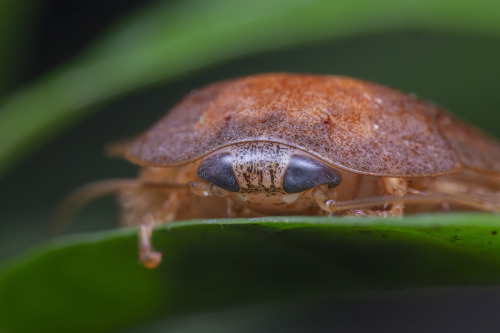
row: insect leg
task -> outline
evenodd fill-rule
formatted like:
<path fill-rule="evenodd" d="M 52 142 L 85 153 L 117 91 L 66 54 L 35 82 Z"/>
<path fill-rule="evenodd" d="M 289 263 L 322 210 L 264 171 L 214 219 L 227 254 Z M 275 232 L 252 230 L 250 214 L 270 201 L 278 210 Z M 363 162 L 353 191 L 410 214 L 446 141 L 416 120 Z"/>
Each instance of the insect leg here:
<path fill-rule="evenodd" d="M 188 184 L 164 183 L 149 183 L 134 179 L 104 179 L 106 180 L 95 181 L 85 185 L 75 190 L 63 200 L 55 210 L 48 222 L 46 227 L 45 234 L 49 236 L 61 233 L 65 230 L 73 217 L 87 204 L 95 199 L 122 191 L 131 190 L 139 188 L 151 187 L 156 188 L 186 188 Z"/>
<path fill-rule="evenodd" d="M 147 214 L 142 220 L 139 229 L 139 245 L 139 259 L 142 264 L 147 268 L 151 269 L 155 268 L 160 264 L 162 257 L 162 253 L 155 251 L 152 245 L 151 239 L 154 226 L 160 221 L 151 214 Z"/>
<path fill-rule="evenodd" d="M 171 222 L 178 218 L 179 214 L 189 211 L 189 198 L 190 194 L 187 187 L 170 189 L 170 187 L 156 184 L 154 185 L 139 186 L 119 193 L 119 202 L 122 207 L 121 218 L 121 224 L 127 226 L 138 226 L 138 243 L 139 261 L 144 267 L 152 269 L 160 264 L 162 257 L 161 253 L 156 251 L 153 246 L 151 238 L 155 226 Z"/>
<path fill-rule="evenodd" d="M 390 196 L 402 197 L 407 194 L 408 180 L 401 178 L 396 178 L 382 177 L 381 181 L 386 194 Z M 387 212 L 391 216 L 402 216 L 404 208 L 404 201 L 392 201 L 391 209 Z"/>
<path fill-rule="evenodd" d="M 107 179 L 104 180 L 92 182 L 77 189 L 69 195 L 61 202 L 52 215 L 47 224 L 45 234 L 48 235 L 52 235 L 60 233 L 64 231 L 69 223 L 76 213 L 84 207 L 89 202 L 100 197 L 111 194 L 123 189 L 136 187 L 141 183 L 135 179 Z"/>
<path fill-rule="evenodd" d="M 202 196 L 212 196 L 227 197 L 225 191 L 212 184 L 197 181 L 183 184 L 144 183 L 135 191 L 141 191 L 148 190 L 139 195 L 139 192 L 132 196 L 131 207 L 129 207 L 130 213 L 138 211 L 127 218 L 132 220 L 139 212 L 146 213 L 142 219 L 139 228 L 139 261 L 147 268 L 151 269 L 157 267 L 160 263 L 162 258 L 162 254 L 154 249 L 151 239 L 154 226 L 157 225 L 167 223 L 179 218 L 179 213 L 183 216 L 191 210 L 188 188 L 194 194 Z M 156 191 L 171 190 L 171 191 L 158 193 L 150 191 Z M 147 204 L 143 208 L 142 204 Z M 144 200 L 137 198 L 142 197 Z"/>

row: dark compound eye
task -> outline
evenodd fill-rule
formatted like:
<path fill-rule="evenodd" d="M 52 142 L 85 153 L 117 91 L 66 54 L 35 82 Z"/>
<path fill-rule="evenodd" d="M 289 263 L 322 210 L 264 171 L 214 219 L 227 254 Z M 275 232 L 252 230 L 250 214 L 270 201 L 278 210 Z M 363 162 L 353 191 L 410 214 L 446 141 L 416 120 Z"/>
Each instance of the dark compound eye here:
<path fill-rule="evenodd" d="M 200 178 L 209 182 L 219 187 L 228 191 L 237 192 L 239 191 L 239 185 L 232 170 L 231 157 L 231 153 L 223 153 L 211 156 L 203 160 L 200 164 L 197 170 L 197 173 Z"/>
<path fill-rule="evenodd" d="M 286 193 L 296 193 L 304 191 L 317 186 L 326 184 L 330 187 L 336 187 L 341 181 L 341 174 L 316 160 L 305 156 L 297 155 L 293 155 L 291 158 L 283 179 L 283 188 Z"/>

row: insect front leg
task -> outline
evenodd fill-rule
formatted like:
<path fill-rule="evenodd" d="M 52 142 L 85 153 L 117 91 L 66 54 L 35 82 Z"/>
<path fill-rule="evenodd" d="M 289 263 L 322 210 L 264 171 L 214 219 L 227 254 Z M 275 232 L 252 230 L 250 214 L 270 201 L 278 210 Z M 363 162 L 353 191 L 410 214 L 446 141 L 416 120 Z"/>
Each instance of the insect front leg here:
<path fill-rule="evenodd" d="M 139 226 L 138 238 L 139 260 L 146 268 L 155 268 L 161 261 L 162 256 L 160 252 L 155 251 L 153 247 L 151 237 L 155 226 L 171 222 L 177 218 L 182 211 L 187 211 L 188 206 L 189 192 L 187 188 L 169 190 L 158 186 L 146 186 L 140 186 L 121 191 L 119 194 L 119 201 L 122 207 L 121 220 L 122 224 L 128 226 Z"/>
<path fill-rule="evenodd" d="M 147 212 L 140 220 L 138 238 L 139 261 L 145 268 L 152 269 L 157 267 L 160 263 L 162 259 L 162 253 L 155 250 L 152 244 L 152 238 L 153 230 L 155 226 L 171 222 L 176 218 L 179 212 L 185 205 L 186 191 L 172 191 L 168 196 L 168 198 L 161 204 L 152 205 L 144 210 Z"/>
<path fill-rule="evenodd" d="M 147 214 L 142 218 L 139 230 L 139 258 L 141 263 L 147 268 L 155 268 L 161 261 L 161 253 L 155 251 L 152 244 L 151 237 L 154 226 L 182 219 L 199 218 L 215 214 L 206 208 L 207 204 L 216 210 L 219 206 L 221 201 L 213 202 L 203 202 L 199 200 L 215 200 L 215 197 L 226 197 L 227 214 L 231 216 L 236 214 L 235 208 L 228 203 L 229 199 L 229 193 L 212 184 L 201 181 L 187 182 L 186 189 L 170 191 L 168 197 L 163 197 L 163 203 L 149 208 L 154 210 L 155 214 Z M 147 201 L 141 202 L 154 202 L 150 196 Z M 159 198 L 156 194 L 155 198 Z"/>
<path fill-rule="evenodd" d="M 152 245 L 152 235 L 153 229 L 155 225 L 162 222 L 158 218 L 151 214 L 148 214 L 143 218 L 139 227 L 139 245 L 138 243 L 139 251 L 139 259 L 143 266 L 150 269 L 156 268 L 161 262 L 162 257 L 162 253 L 155 251 Z"/>

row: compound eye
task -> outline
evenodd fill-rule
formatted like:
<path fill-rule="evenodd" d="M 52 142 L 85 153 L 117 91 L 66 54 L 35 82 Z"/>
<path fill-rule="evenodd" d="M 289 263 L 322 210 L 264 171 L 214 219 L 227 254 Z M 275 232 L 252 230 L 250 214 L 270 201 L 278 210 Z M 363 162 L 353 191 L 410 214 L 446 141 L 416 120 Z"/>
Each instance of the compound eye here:
<path fill-rule="evenodd" d="M 240 188 L 232 169 L 231 157 L 231 153 L 223 153 L 210 156 L 202 161 L 197 169 L 197 173 L 200 178 L 228 191 L 238 192 Z"/>
<path fill-rule="evenodd" d="M 296 193 L 304 191 L 320 185 L 329 185 L 329 187 L 336 187 L 341 181 L 341 175 L 336 171 L 323 164 L 315 159 L 299 155 L 293 155 L 291 158 L 283 179 L 283 188 L 286 193 Z"/>

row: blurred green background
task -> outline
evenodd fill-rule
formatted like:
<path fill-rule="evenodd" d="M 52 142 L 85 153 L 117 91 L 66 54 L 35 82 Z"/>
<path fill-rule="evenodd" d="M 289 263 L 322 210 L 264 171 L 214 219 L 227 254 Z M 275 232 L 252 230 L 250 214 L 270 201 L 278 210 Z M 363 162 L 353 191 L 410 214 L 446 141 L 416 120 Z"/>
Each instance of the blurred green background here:
<path fill-rule="evenodd" d="M 137 168 L 123 161 L 105 158 L 103 151 L 105 144 L 139 133 L 147 128 L 185 94 L 197 87 L 222 79 L 264 72 L 296 72 L 346 75 L 385 84 L 434 102 L 499 138 L 500 72 L 500 3 L 496 1 L 387 1 L 306 1 L 292 0 L 232 1 L 228 0 L 140 1 L 63 1 L 5 0 L 0 3 L 0 233 L 0 260 L 6 261 L 40 242 L 41 230 L 51 211 L 66 194 L 80 185 L 96 179 L 134 176 Z M 412 291 L 395 294 L 371 293 L 294 300 L 307 292 L 294 293 L 292 283 L 289 293 L 261 299 L 272 303 L 256 305 L 242 297 L 236 309 L 204 306 L 203 295 L 197 299 L 198 305 L 165 320 L 161 310 L 165 304 L 154 295 L 162 292 L 152 287 L 147 296 L 114 297 L 106 294 L 102 312 L 136 297 L 148 306 L 131 307 L 129 320 L 122 320 L 128 313 L 84 324 L 76 317 L 78 331 L 111 331 L 132 325 L 137 332 L 169 329 L 173 331 L 212 331 L 296 330 L 321 323 L 329 327 L 354 331 L 373 327 L 356 323 L 353 312 L 378 323 L 381 332 L 395 330 L 406 320 L 426 331 L 425 322 L 403 314 L 402 309 L 418 313 L 439 328 L 449 323 L 454 312 L 469 313 L 454 320 L 457 326 L 464 326 L 471 313 L 483 319 L 485 329 L 499 302 L 487 295 L 500 295 L 496 288 Z M 114 229 L 116 208 L 112 199 L 105 199 L 91 204 L 75 221 L 72 232 Z M 19 260 L 29 271 L 18 270 L 21 278 L 29 272 L 30 262 L 41 265 L 46 249 L 35 248 L 27 259 Z M 0 314 L 0 330 L 30 331 L 29 319 L 24 326 L 10 323 L 3 327 Z M 47 289 L 35 310 L 52 301 L 47 295 L 59 295 L 52 289 Z M 61 307 L 85 313 L 84 305 L 65 304 L 60 299 Z M 158 279 L 154 274 L 145 276 L 133 271 L 140 282 Z M 384 318 L 383 310 L 401 315 L 399 319 Z M 108 233 L 101 237 L 110 242 L 121 234 Z M 448 308 L 440 317 L 428 310 L 436 309 Z M 0 281 L 0 290 L 7 290 L 8 277 Z M 469 305 L 478 303 L 484 307 L 469 312 Z M 125 237 L 127 244 L 134 244 L 132 231 Z M 120 288 L 133 289 L 134 278 Z M 245 239 L 247 234 L 238 232 L 235 239 Z M 197 240 L 188 238 L 186 242 L 195 247 Z M 134 264 L 134 249 L 127 247 Z M 455 302 L 462 297 L 470 304 Z M 68 328 L 62 323 L 55 331 Z M 10 290 L 23 287 L 20 282 Z M 264 274 L 275 274 L 271 268 Z M 59 269 L 52 267 L 55 276 Z"/>

